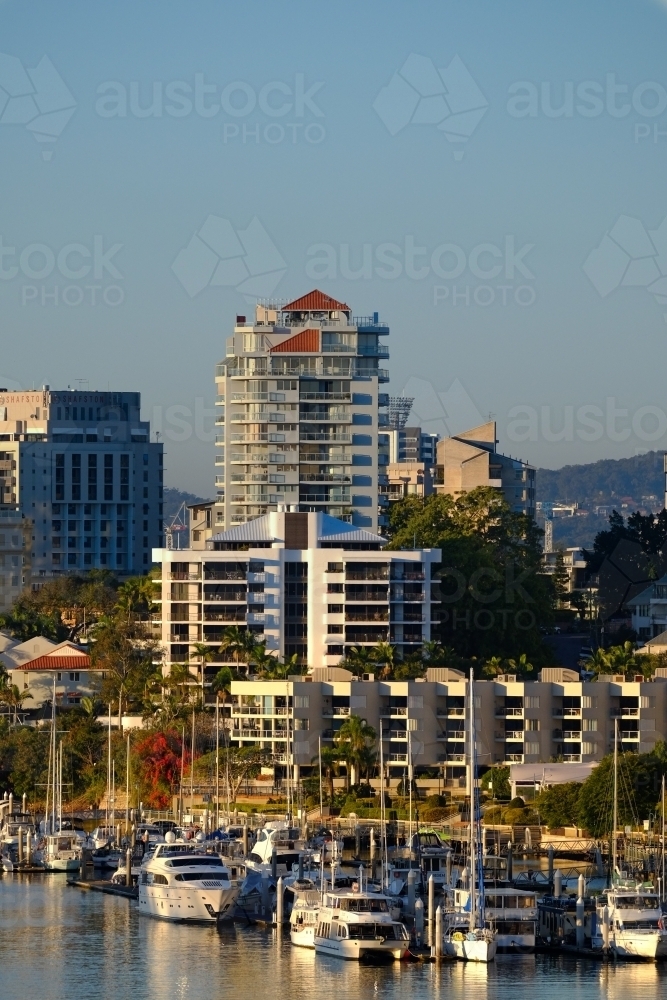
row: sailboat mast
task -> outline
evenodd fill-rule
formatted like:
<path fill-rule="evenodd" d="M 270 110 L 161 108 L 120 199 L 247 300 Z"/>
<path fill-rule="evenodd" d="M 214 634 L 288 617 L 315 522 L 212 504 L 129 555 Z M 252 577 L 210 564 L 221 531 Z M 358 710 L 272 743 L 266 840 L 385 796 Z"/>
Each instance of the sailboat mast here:
<path fill-rule="evenodd" d="M 190 822 L 194 823 L 194 764 L 195 742 L 195 711 L 193 705 L 192 718 L 191 745 L 190 790 Z"/>
<path fill-rule="evenodd" d="M 55 677 L 54 680 L 54 692 L 52 712 L 52 754 L 53 758 L 52 779 L 52 811 L 51 832 L 53 835 L 56 831 L 57 805 L 56 799 L 57 791 L 57 759 L 56 736 L 56 698 Z"/>
<path fill-rule="evenodd" d="M 469 850 L 470 872 L 470 931 L 474 930 L 476 925 L 476 860 L 475 837 L 475 819 L 474 790 L 475 786 L 474 765 L 474 722 L 473 671 L 471 668 L 469 682 L 469 764 L 468 775 L 470 812 L 469 819 Z"/>
<path fill-rule="evenodd" d="M 321 740 L 321 735 L 318 738 L 318 750 L 319 772 L 319 787 L 320 809 L 320 823 L 323 823 L 323 788 L 322 777 Z"/>
<path fill-rule="evenodd" d="M 612 850 L 612 870 L 611 874 L 612 882 L 616 871 L 617 863 L 617 835 L 618 813 L 618 720 L 616 719 L 614 723 L 614 768 L 613 791 L 613 811 Z"/>
<path fill-rule="evenodd" d="M 108 837 L 109 825 L 109 811 L 111 791 L 111 703 L 109 703 L 108 710 L 108 740 L 107 779 L 106 802 L 106 832 Z"/>
<path fill-rule="evenodd" d="M 661 900 L 664 900 L 666 895 L 665 880 L 665 777 L 663 773 L 662 779 L 661 798 L 661 859 L 662 865 Z"/>
<path fill-rule="evenodd" d="M 216 695 L 215 717 L 216 731 L 216 814 L 216 829 L 220 828 L 219 809 L 220 788 L 219 779 L 219 700 Z"/>

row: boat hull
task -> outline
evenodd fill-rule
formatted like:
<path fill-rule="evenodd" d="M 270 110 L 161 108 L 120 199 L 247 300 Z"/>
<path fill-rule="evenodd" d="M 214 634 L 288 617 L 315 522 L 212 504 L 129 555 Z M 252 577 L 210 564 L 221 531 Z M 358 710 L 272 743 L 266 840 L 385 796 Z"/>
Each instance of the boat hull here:
<path fill-rule="evenodd" d="M 465 934 L 461 939 L 455 938 L 446 938 L 444 945 L 445 953 L 461 960 L 482 963 L 488 963 L 494 960 L 497 950 L 497 942 L 495 938 L 490 939 L 480 938 L 469 939 Z"/>
<path fill-rule="evenodd" d="M 291 928 L 290 933 L 291 943 L 296 946 L 312 949 L 315 949 L 315 926 L 313 926 L 297 929 Z"/>
<path fill-rule="evenodd" d="M 629 931 L 617 931 L 612 933 L 609 944 L 609 951 L 619 959 L 656 961 L 654 960 L 667 958 L 667 932 L 655 931 L 644 933 L 640 933 Z M 602 951 L 603 943 L 601 938 L 597 937 L 593 939 L 593 949 Z"/>
<path fill-rule="evenodd" d="M 231 916 L 239 891 L 238 887 L 217 888 L 198 886 L 191 882 L 184 883 L 185 889 L 161 886 L 140 885 L 138 905 L 140 914 L 172 922 L 216 923 Z"/>
<path fill-rule="evenodd" d="M 362 961 L 371 959 L 399 961 L 406 957 L 408 952 L 407 944 L 396 941 L 387 942 L 349 939 L 337 940 L 316 938 L 314 944 L 316 953 L 351 961 Z"/>
<path fill-rule="evenodd" d="M 75 858 L 62 859 L 56 858 L 46 858 L 43 862 L 46 871 L 57 872 L 63 872 L 78 871 L 81 866 L 81 859 Z"/>

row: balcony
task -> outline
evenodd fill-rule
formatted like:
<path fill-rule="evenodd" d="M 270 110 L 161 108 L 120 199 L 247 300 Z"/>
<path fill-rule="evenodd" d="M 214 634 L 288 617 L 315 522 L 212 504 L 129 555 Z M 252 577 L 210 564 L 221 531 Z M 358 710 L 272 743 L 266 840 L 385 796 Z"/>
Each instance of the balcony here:
<path fill-rule="evenodd" d="M 582 754 L 563 754 L 563 761 L 566 763 L 582 763 Z"/>
<path fill-rule="evenodd" d="M 620 730 L 619 735 L 620 739 L 626 741 L 638 741 L 640 738 L 640 733 L 635 730 Z"/>
<path fill-rule="evenodd" d="M 524 758 L 523 754 L 509 753 L 511 754 L 506 754 L 505 760 L 509 763 L 523 763 Z"/>
<path fill-rule="evenodd" d="M 494 713 L 496 718 L 522 718 L 525 710 L 521 707 L 498 707 Z"/>
<path fill-rule="evenodd" d="M 389 360 L 390 354 L 388 346 L 378 344 L 377 346 L 359 346 L 356 353 L 360 356 L 371 356 Z"/>
<path fill-rule="evenodd" d="M 301 430 L 299 442 L 311 442 L 313 441 L 339 443 L 351 443 L 351 435 L 345 432 L 339 433 L 310 432 Z"/>
<path fill-rule="evenodd" d="M 582 736 L 581 731 L 571 730 L 562 730 L 562 740 L 567 741 L 580 742 Z"/>
<path fill-rule="evenodd" d="M 265 613 L 248 613 L 246 616 L 247 624 L 264 624 L 265 620 Z"/>
<path fill-rule="evenodd" d="M 169 579 L 176 581 L 201 581 L 201 573 L 199 572 L 192 573 L 188 572 L 172 571 L 169 575 Z"/>
<path fill-rule="evenodd" d="M 299 399 L 301 401 L 326 401 L 351 402 L 351 393 L 347 392 L 336 393 L 332 392 L 309 392 L 305 391 L 300 394 Z"/>
<path fill-rule="evenodd" d="M 505 741 L 511 741 L 516 742 L 518 741 L 523 742 L 524 738 L 524 733 L 522 729 L 517 731 L 509 731 L 505 733 Z"/>
<path fill-rule="evenodd" d="M 459 730 L 457 731 L 451 731 L 446 733 L 446 739 L 452 741 L 463 741 L 467 738 L 464 730 Z"/>
<path fill-rule="evenodd" d="M 392 740 L 407 741 L 408 735 L 406 731 L 402 730 L 383 730 L 382 735 L 383 740 Z"/>
<path fill-rule="evenodd" d="M 408 712 L 407 707 L 395 707 L 385 708 L 380 710 L 380 718 L 406 717 Z"/>
<path fill-rule="evenodd" d="M 408 754 L 389 753 L 389 763 L 408 763 Z"/>

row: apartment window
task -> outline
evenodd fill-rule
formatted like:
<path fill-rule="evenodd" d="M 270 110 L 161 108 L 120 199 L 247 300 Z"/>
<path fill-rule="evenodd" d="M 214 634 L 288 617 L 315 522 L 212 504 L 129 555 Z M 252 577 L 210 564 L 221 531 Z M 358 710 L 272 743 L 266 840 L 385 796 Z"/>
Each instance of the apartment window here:
<path fill-rule="evenodd" d="M 344 568 L 343 563 L 335 562 L 329 562 L 327 565 L 327 573 L 342 573 Z"/>
<path fill-rule="evenodd" d="M 598 719 L 588 719 L 584 718 L 582 721 L 582 731 L 598 731 Z"/>
<path fill-rule="evenodd" d="M 526 708 L 539 708 L 540 704 L 539 696 L 527 696 L 525 699 L 524 704 Z"/>
<path fill-rule="evenodd" d="M 596 745 L 592 743 L 588 742 L 582 742 L 582 755 L 593 755 L 596 751 Z"/>
<path fill-rule="evenodd" d="M 540 755 L 540 744 L 532 742 L 525 744 L 525 750 L 526 754 L 533 755 Z"/>
<path fill-rule="evenodd" d="M 77 562 L 77 558 L 76 553 L 68 553 L 68 565 L 72 566 L 76 566 Z"/>
<path fill-rule="evenodd" d="M 340 594 L 344 593 L 344 585 L 341 583 L 328 583 L 327 588 L 327 594 Z"/>
<path fill-rule="evenodd" d="M 597 703 L 598 701 L 597 696 L 592 696 L 584 695 L 581 700 L 582 708 L 597 708 Z"/>
<path fill-rule="evenodd" d="M 309 695 L 294 695 L 294 708 L 309 708 Z"/>
<path fill-rule="evenodd" d="M 80 678 L 80 676 L 79 672 L 71 672 L 70 671 L 69 676 L 70 681 L 73 681 L 78 682 Z"/>
<path fill-rule="evenodd" d="M 535 719 L 528 719 L 525 723 L 525 727 L 526 731 L 540 731 L 540 724 L 539 720 Z"/>
<path fill-rule="evenodd" d="M 125 501 L 129 500 L 129 454 L 124 454 L 120 456 L 120 498 Z M 145 459 L 148 456 L 144 456 Z"/>
<path fill-rule="evenodd" d="M 65 465 L 65 454 L 56 454 L 55 485 L 55 494 L 56 500 L 64 500 Z"/>
<path fill-rule="evenodd" d="M 88 454 L 88 474 L 87 478 L 88 484 L 88 500 L 93 501 L 97 500 L 97 454 Z"/>
<path fill-rule="evenodd" d="M 408 708 L 423 708 L 423 696 L 408 696 Z"/>
<path fill-rule="evenodd" d="M 640 696 L 640 708 L 655 708 L 656 704 L 656 700 L 655 696 Z"/>
<path fill-rule="evenodd" d="M 331 635 L 342 635 L 344 632 L 344 626 L 341 624 L 338 625 L 334 624 L 329 624 L 327 627 L 327 632 Z"/>
<path fill-rule="evenodd" d="M 344 610 L 344 604 L 328 604 L 328 614 L 342 614 Z"/>
<path fill-rule="evenodd" d="M 72 467 L 71 471 L 72 481 L 72 500 L 81 500 L 81 454 L 72 454 Z"/>
<path fill-rule="evenodd" d="M 113 454 L 104 454 L 104 497 L 105 501 L 113 500 Z"/>

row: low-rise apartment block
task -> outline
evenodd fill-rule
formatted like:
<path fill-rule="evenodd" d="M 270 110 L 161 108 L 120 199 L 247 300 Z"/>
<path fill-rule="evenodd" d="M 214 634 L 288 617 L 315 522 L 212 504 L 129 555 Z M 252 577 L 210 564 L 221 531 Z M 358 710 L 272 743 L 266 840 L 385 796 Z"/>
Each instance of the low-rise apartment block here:
<path fill-rule="evenodd" d="M 441 769 L 445 781 L 454 788 L 465 784 L 466 748 L 466 710 L 469 685 L 463 673 L 447 668 L 430 668 L 425 678 L 412 681 L 387 681 L 355 678 L 347 671 L 336 668 L 328 670 L 315 669 L 310 677 L 282 681 L 258 680 L 232 682 L 232 741 L 238 745 L 259 745 L 275 754 L 279 764 L 309 766 L 320 745 L 332 746 L 337 733 L 350 714 L 362 716 L 382 737 L 384 759 L 392 776 L 399 777 L 411 761 L 416 770 Z M 557 760 L 573 763 L 597 762 L 612 750 L 617 727 L 619 751 L 650 752 L 657 741 L 667 738 L 667 677 L 657 676 L 653 681 L 627 681 L 620 677 L 600 677 L 596 682 L 582 682 L 574 671 L 550 667 L 536 681 L 520 681 L 513 674 L 474 683 L 478 759 L 480 766 L 502 763 L 534 764 L 538 775 L 542 765 Z"/>

